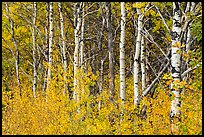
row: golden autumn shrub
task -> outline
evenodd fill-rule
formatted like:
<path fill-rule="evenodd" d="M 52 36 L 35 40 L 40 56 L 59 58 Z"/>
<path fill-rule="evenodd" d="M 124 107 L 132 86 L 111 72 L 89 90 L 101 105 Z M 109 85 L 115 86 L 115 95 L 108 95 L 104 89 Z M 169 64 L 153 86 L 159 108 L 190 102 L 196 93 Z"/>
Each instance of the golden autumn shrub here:
<path fill-rule="evenodd" d="M 87 73 L 79 72 L 79 86 L 80 100 L 77 104 L 75 100 L 70 100 L 68 94 L 64 95 L 63 92 L 63 77 L 59 76 L 62 74 L 56 72 L 50 84 L 50 89 L 45 92 L 38 90 L 37 94 L 37 98 L 33 98 L 32 92 L 32 88 L 29 83 L 23 83 L 22 88 L 23 94 L 21 98 L 19 95 L 17 86 L 13 86 L 11 91 L 7 91 L 5 87 L 2 88 L 3 97 L 2 104 L 3 102 L 2 111 L 3 116 L 2 119 L 2 134 L 24 134 L 22 135 L 34 134 L 38 135 L 43 134 L 57 134 L 61 135 L 66 134 L 117 134 L 115 135 L 123 134 L 139 134 L 143 135 L 156 134 L 167 135 L 171 134 L 170 129 L 169 112 L 172 98 L 166 93 L 170 92 L 168 85 L 164 86 L 158 85 L 152 97 L 149 96 L 143 97 L 138 107 L 133 106 L 133 89 L 132 78 L 127 78 L 126 85 L 126 96 L 127 100 L 123 109 L 120 105 L 120 101 L 118 96 L 119 80 L 119 76 L 116 75 L 115 87 L 116 89 L 116 97 L 115 104 L 109 101 L 109 94 L 108 87 L 105 85 L 101 96 L 90 93 L 90 86 L 97 86 L 98 74 L 94 75 L 89 69 Z M 202 91 L 200 87 L 202 87 L 202 83 L 200 82 L 201 76 L 195 75 L 196 79 L 192 79 L 190 84 L 185 84 L 181 97 L 182 103 L 182 117 L 180 127 L 180 134 L 202 134 Z M 146 117 L 141 117 L 141 111 L 144 105 L 147 105 L 146 113 Z M 98 101 L 102 99 L 102 108 L 98 111 Z M 165 78 L 161 80 L 161 84 L 165 84 L 169 79 Z M 71 80 L 69 78 L 67 83 L 71 84 Z M 196 82 L 197 88 L 194 86 Z M 191 91 L 193 86 L 194 91 Z"/>

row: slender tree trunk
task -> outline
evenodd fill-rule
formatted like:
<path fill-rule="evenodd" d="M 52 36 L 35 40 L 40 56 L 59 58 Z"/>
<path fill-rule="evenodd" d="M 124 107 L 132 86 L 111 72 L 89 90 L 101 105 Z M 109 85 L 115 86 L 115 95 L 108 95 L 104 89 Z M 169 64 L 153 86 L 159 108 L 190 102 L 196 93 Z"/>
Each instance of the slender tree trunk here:
<path fill-rule="evenodd" d="M 114 61 L 113 52 L 113 39 L 112 32 L 111 17 L 111 6 L 110 2 L 105 2 L 106 16 L 107 25 L 108 35 L 108 44 L 109 60 L 109 77 L 110 79 L 109 84 L 110 96 L 110 100 L 113 101 L 114 99 L 115 92 L 114 89 L 115 86 L 114 81 L 115 78 L 114 73 L 114 64 L 113 59 Z"/>
<path fill-rule="evenodd" d="M 146 53 L 145 60 L 145 66 L 146 68 L 145 69 L 146 73 L 145 74 L 146 78 L 145 79 L 146 81 L 145 82 L 147 88 L 149 86 L 151 81 L 150 80 L 150 69 L 149 64 L 148 66 L 150 55 L 149 57 L 150 52 L 148 51 L 150 51 L 149 46 L 150 44 L 147 40 L 146 44 L 145 53 Z"/>
<path fill-rule="evenodd" d="M 20 92 L 20 96 L 22 96 L 21 83 L 19 75 L 19 52 L 17 42 L 15 37 L 14 24 L 14 23 L 9 14 L 9 9 L 7 1 L 6 3 L 6 13 L 8 17 L 11 29 L 12 39 L 13 42 L 15 47 L 15 57 L 14 55 L 15 59 L 16 74 L 18 84 L 19 92 Z"/>
<path fill-rule="evenodd" d="M 187 55 L 188 53 L 191 49 L 192 46 L 191 45 L 192 36 L 191 35 L 191 30 L 190 29 L 192 25 L 192 22 L 190 22 L 187 29 L 186 44 L 186 51 Z M 187 3 L 187 7 L 188 7 L 186 12 L 188 12 L 192 13 L 195 7 L 195 2 L 189 2 Z M 190 68 L 189 67 L 189 59 L 187 59 L 186 62 L 186 69 Z M 188 78 L 188 74 L 183 78 L 186 79 Z"/>
<path fill-rule="evenodd" d="M 101 96 L 103 89 L 103 70 L 105 58 L 103 59 L 102 45 L 103 35 L 104 30 L 105 26 L 105 20 L 102 9 L 102 5 L 100 4 L 101 15 L 102 19 L 102 28 L 100 34 L 98 43 L 100 58 L 100 71 L 99 86 L 99 95 Z M 100 110 L 102 105 L 102 101 L 100 99 L 98 105 L 98 110 Z"/>
<path fill-rule="evenodd" d="M 82 2 L 82 19 L 81 32 L 81 36 L 80 51 L 80 66 L 82 66 L 84 61 L 84 24 L 85 18 L 84 20 L 85 10 L 85 4 L 86 3 Z"/>
<path fill-rule="evenodd" d="M 78 74 L 79 60 L 79 49 L 80 43 L 79 39 L 80 35 L 79 36 L 80 32 L 80 28 L 81 22 L 80 11 L 81 13 L 80 8 L 80 3 L 76 3 L 74 6 L 75 13 L 74 16 L 74 24 L 75 28 L 74 29 L 75 39 L 75 43 L 74 58 L 74 90 L 73 97 L 78 103 L 79 101 L 79 91 L 77 83 L 78 85 L 78 77 L 77 72 Z"/>
<path fill-rule="evenodd" d="M 137 8 L 138 20 L 138 25 L 137 36 L 136 47 L 134 61 L 134 105 L 136 105 L 140 102 L 138 102 L 139 99 L 138 98 L 139 92 L 138 94 L 139 88 L 138 84 L 139 84 L 138 78 L 139 70 L 139 59 L 140 49 L 141 41 L 142 37 L 141 32 L 143 28 L 143 16 L 139 8 Z"/>
<path fill-rule="evenodd" d="M 173 81 L 171 85 L 171 88 L 172 92 L 175 96 L 174 100 L 172 100 L 170 114 L 171 131 L 173 134 L 177 134 L 178 132 L 178 127 L 177 125 L 180 120 L 180 109 L 181 105 L 180 96 L 180 92 L 181 92 L 179 88 L 175 83 L 178 82 L 180 82 L 181 75 L 180 74 L 180 61 L 181 55 L 178 53 L 177 52 L 182 49 L 180 49 L 180 45 L 178 45 L 182 43 L 180 41 L 181 25 L 181 15 L 182 15 L 180 7 L 180 3 L 176 2 L 173 2 L 173 18 L 172 37 L 172 43 L 171 62 L 171 71 L 173 79 Z M 175 121 L 175 119 L 178 119 L 178 121 Z"/>
<path fill-rule="evenodd" d="M 125 6 L 125 2 L 121 2 L 121 29 L 120 44 L 120 98 L 122 99 L 122 103 L 124 106 L 125 100 L 125 93 L 126 89 L 125 80 L 125 27 L 126 19 Z"/>
<path fill-rule="evenodd" d="M 33 29 L 32 33 L 33 41 L 33 77 L 34 75 L 33 80 L 33 94 L 34 98 L 36 98 L 36 94 L 37 82 L 37 76 L 36 61 L 36 44 L 35 29 L 36 23 L 37 9 L 37 4 L 35 1 L 33 4 Z"/>
<path fill-rule="evenodd" d="M 52 59 L 52 51 L 53 37 L 53 2 L 50 2 L 49 5 L 49 25 L 50 23 L 49 30 L 49 50 L 48 65 L 47 80 L 47 88 L 45 89 L 49 89 L 49 87 L 51 76 Z"/>
<path fill-rule="evenodd" d="M 48 39 L 49 35 L 49 2 L 46 2 L 46 19 L 45 34 L 45 38 L 46 44 L 45 42 L 46 47 L 44 47 L 44 50 L 45 62 L 48 63 L 49 51 L 49 37 Z M 43 91 L 46 91 L 47 83 L 47 73 L 48 69 L 46 68 L 45 67 L 44 74 L 44 80 L 43 87 Z"/>
<path fill-rule="evenodd" d="M 67 71 L 67 64 L 66 49 L 65 37 L 64 30 L 64 22 L 62 9 L 61 2 L 58 2 L 58 4 L 60 15 L 60 25 L 61 31 L 62 45 L 63 60 L 63 68 L 64 72 L 63 70 L 64 74 L 63 73 L 64 77 L 64 90 L 63 94 L 66 94 L 67 88 L 68 90 L 68 85 L 66 81 L 67 81 L 67 75 L 66 77 L 67 73 L 66 75 Z"/>
<path fill-rule="evenodd" d="M 146 87 L 146 75 L 145 66 L 146 68 L 145 63 L 145 49 L 144 36 L 142 36 L 141 45 L 141 64 L 142 78 L 142 91 L 144 91 Z"/>

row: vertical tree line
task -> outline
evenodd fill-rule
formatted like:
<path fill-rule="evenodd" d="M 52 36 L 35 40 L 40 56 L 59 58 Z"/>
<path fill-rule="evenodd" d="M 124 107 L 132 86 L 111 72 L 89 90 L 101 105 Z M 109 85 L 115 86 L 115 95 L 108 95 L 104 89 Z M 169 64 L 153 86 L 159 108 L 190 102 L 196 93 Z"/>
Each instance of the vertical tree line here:
<path fill-rule="evenodd" d="M 202 46 L 202 39 L 201 32 L 198 28 L 202 27 L 202 4 L 199 2 L 168 2 L 164 3 L 152 2 L 74 2 L 70 3 L 52 2 L 11 3 L 3 3 L 2 15 L 6 17 L 2 22 L 3 26 L 3 52 L 10 54 L 8 61 L 8 66 L 15 69 L 9 72 L 4 64 L 3 68 L 3 77 L 14 77 L 19 91 L 19 95 L 26 94 L 23 89 L 24 82 L 28 76 L 30 80 L 25 87 L 30 88 L 28 85 L 32 85 L 32 94 L 35 99 L 42 93 L 48 95 L 49 91 L 53 90 L 57 93 L 59 91 L 70 100 L 74 100 L 77 104 L 79 114 L 80 107 L 88 102 L 82 103 L 82 97 L 92 98 L 96 101 L 90 105 L 93 109 L 96 105 L 99 113 L 106 104 L 105 99 L 105 93 L 109 96 L 108 101 L 124 110 L 126 104 L 130 102 L 134 105 L 135 109 L 142 109 L 138 107 L 142 99 L 147 98 L 156 99 L 158 88 L 163 88 L 161 92 L 168 94 L 171 104 L 169 112 L 169 116 L 172 134 L 176 134 L 179 130 L 179 124 L 181 121 L 182 98 L 184 89 L 182 83 L 192 81 L 193 71 L 200 67 L 202 63 L 200 59 Z M 165 85 L 162 78 L 165 73 L 166 79 L 171 79 L 170 84 Z M 147 106 L 143 103 L 143 109 L 141 113 L 146 113 Z M 166 92 L 167 86 L 171 93 Z M 3 58 L 7 58 L 3 53 Z"/>

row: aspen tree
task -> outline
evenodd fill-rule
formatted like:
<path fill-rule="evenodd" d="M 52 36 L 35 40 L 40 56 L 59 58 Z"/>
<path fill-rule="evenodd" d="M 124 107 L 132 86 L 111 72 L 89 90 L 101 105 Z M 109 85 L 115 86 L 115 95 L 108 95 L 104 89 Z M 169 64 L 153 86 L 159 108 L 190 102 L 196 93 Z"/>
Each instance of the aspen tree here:
<path fill-rule="evenodd" d="M 33 4 L 33 25 L 32 29 L 33 29 L 32 33 L 33 41 L 33 94 L 34 98 L 36 98 L 36 94 L 37 82 L 37 71 L 36 66 L 37 68 L 36 64 L 37 66 L 36 62 L 37 64 L 36 59 L 36 42 L 35 29 L 36 23 L 37 9 L 37 4 L 35 1 Z"/>
<path fill-rule="evenodd" d="M 86 3 L 82 2 L 82 14 L 81 19 L 82 17 L 81 21 L 82 19 L 81 28 L 81 33 L 80 48 L 80 66 L 82 66 L 84 62 L 84 26 L 85 16 L 84 18 L 85 12 L 85 4 Z"/>
<path fill-rule="evenodd" d="M 120 97 L 122 101 L 123 106 L 125 102 L 125 87 L 126 89 L 125 84 L 125 27 L 126 19 L 125 2 L 121 2 L 121 28 L 120 43 Z"/>
<path fill-rule="evenodd" d="M 104 66 L 104 62 L 106 58 L 107 57 L 103 58 L 102 46 L 103 38 L 103 34 L 105 26 L 105 17 L 103 11 L 102 5 L 100 2 L 100 8 L 102 20 L 102 25 L 99 37 L 98 44 L 99 49 L 100 53 L 99 51 L 100 57 L 100 71 L 99 86 L 99 95 L 101 95 L 103 90 L 103 80 Z M 102 101 L 100 99 L 98 105 L 98 110 L 100 110 L 102 105 Z"/>
<path fill-rule="evenodd" d="M 110 2 L 105 2 L 106 16 L 107 27 L 108 35 L 108 45 L 109 61 L 109 77 L 110 79 L 109 84 L 110 96 L 110 100 L 113 101 L 114 99 L 115 92 L 114 89 L 115 86 L 114 81 L 115 77 L 114 72 L 114 64 L 113 60 L 114 62 L 113 51 L 113 40 L 112 31 L 111 16 L 111 6 Z"/>
<path fill-rule="evenodd" d="M 78 82 L 78 76 L 77 76 L 79 64 L 79 53 L 80 43 L 79 38 L 80 40 L 80 34 L 79 36 L 80 32 L 81 20 L 81 15 L 80 17 L 81 10 L 80 5 L 81 5 L 79 2 L 75 4 L 74 7 L 74 30 L 75 42 L 74 57 L 74 90 L 73 97 L 78 103 L 79 101 L 79 95 L 78 91 L 79 93 L 78 84 L 77 86 Z"/>
<path fill-rule="evenodd" d="M 192 40 L 191 31 L 192 21 L 191 21 L 188 26 L 187 30 L 186 41 L 186 49 L 185 53 L 186 51 L 187 55 L 190 50 L 192 46 L 190 45 L 192 44 L 191 41 Z M 186 12 L 190 12 L 192 14 L 195 7 L 195 2 L 187 2 L 187 5 Z M 187 59 L 186 62 L 186 69 L 190 68 L 189 67 L 189 59 Z M 185 78 L 184 76 L 184 79 L 188 77 L 188 73 Z"/>
<path fill-rule="evenodd" d="M 52 61 L 52 51 L 53 37 L 53 2 L 50 2 L 49 5 L 49 25 L 50 23 L 49 30 L 49 52 L 48 61 L 48 65 L 47 80 L 47 90 L 49 87 L 51 77 L 51 73 Z"/>
<path fill-rule="evenodd" d="M 144 40 L 144 36 L 142 36 L 141 45 L 141 64 L 142 78 L 142 91 L 144 91 L 146 87 L 146 77 L 145 66 L 146 68 L 145 63 L 145 49 Z"/>
<path fill-rule="evenodd" d="M 143 28 L 143 17 L 144 15 L 142 14 L 140 9 L 138 8 L 137 7 L 138 21 L 137 36 L 136 43 L 136 47 L 134 61 L 134 105 L 136 105 L 140 102 L 137 101 L 139 101 L 138 97 L 139 93 L 138 94 L 139 88 L 138 84 L 139 82 L 138 78 L 139 70 L 139 59 L 140 49 L 142 36 L 141 32 Z M 140 2 L 137 4 L 141 4 Z"/>
<path fill-rule="evenodd" d="M 65 37 L 64 30 L 64 22 L 62 9 L 61 2 L 58 2 L 59 11 L 60 15 L 60 27 L 61 31 L 62 45 L 63 60 L 63 69 L 64 75 L 63 73 L 64 77 L 64 89 L 63 94 L 67 94 L 66 93 L 68 86 L 66 82 L 67 78 L 66 74 L 67 72 L 67 64 L 66 49 Z"/>
<path fill-rule="evenodd" d="M 180 74 L 180 61 L 181 55 L 177 52 L 182 49 L 180 49 L 180 39 L 179 41 L 181 30 L 181 15 L 182 15 L 179 2 L 173 2 L 173 20 L 172 35 L 172 39 L 171 58 L 171 70 L 173 81 L 171 84 L 171 88 L 172 92 L 175 96 L 176 97 L 172 100 L 170 114 L 171 131 L 172 133 L 176 132 L 177 134 L 178 130 L 177 122 L 175 122 L 176 117 L 180 122 L 180 113 L 181 115 L 180 109 L 181 105 L 180 96 L 180 90 L 176 83 L 180 82 L 181 75 Z"/>
<path fill-rule="evenodd" d="M 46 2 L 46 19 L 45 34 L 45 45 L 44 50 L 45 62 L 48 63 L 49 49 L 49 2 Z M 47 86 L 47 70 L 49 69 L 45 68 L 44 76 L 43 91 L 45 91 Z"/>

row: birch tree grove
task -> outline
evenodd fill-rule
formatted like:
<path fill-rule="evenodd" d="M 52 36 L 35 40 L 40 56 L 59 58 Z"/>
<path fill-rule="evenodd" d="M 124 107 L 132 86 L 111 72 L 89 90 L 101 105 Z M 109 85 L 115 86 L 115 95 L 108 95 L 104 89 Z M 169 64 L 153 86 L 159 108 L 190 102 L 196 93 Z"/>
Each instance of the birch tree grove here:
<path fill-rule="evenodd" d="M 196 2 L 8 2 L 2 2 L 2 135 L 26 135 L 30 134 L 41 135 L 78 135 L 83 134 L 92 135 L 99 134 L 104 135 L 108 134 L 115 135 L 202 135 L 202 10 L 202 2 Z"/>
<path fill-rule="evenodd" d="M 121 29 L 120 44 L 120 96 L 124 104 L 125 98 L 125 46 L 124 48 L 125 44 L 125 20 L 126 22 L 125 17 L 126 14 L 125 11 L 126 13 L 125 8 L 125 2 L 121 2 Z"/>

